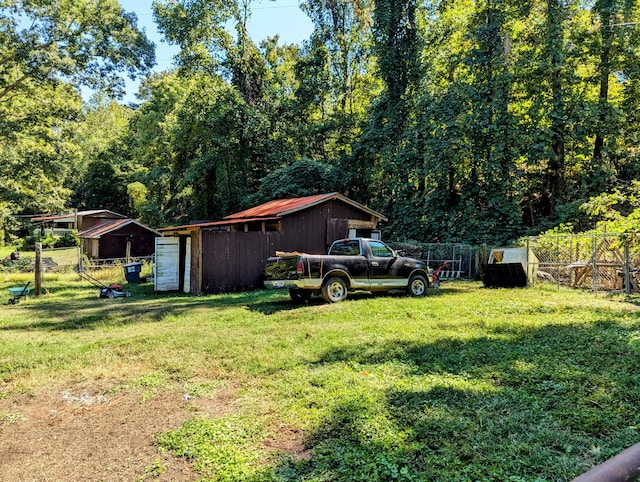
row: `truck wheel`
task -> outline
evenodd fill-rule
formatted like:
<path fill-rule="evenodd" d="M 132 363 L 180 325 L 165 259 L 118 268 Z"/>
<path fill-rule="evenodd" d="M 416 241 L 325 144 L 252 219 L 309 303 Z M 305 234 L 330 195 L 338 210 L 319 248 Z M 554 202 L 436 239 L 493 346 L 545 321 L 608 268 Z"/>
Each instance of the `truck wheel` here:
<path fill-rule="evenodd" d="M 407 290 L 409 295 L 415 297 L 424 296 L 428 288 L 428 283 L 426 279 L 423 275 L 417 274 L 411 277 L 408 284 Z"/>
<path fill-rule="evenodd" d="M 311 292 L 306 290 L 298 289 L 289 289 L 289 294 L 293 302 L 298 303 L 306 303 L 310 301 L 311 297 Z"/>
<path fill-rule="evenodd" d="M 333 303 L 341 301 L 345 299 L 347 295 L 347 287 L 346 283 L 342 278 L 338 277 L 332 277 L 323 284 L 322 289 L 322 297 L 326 302 Z"/>

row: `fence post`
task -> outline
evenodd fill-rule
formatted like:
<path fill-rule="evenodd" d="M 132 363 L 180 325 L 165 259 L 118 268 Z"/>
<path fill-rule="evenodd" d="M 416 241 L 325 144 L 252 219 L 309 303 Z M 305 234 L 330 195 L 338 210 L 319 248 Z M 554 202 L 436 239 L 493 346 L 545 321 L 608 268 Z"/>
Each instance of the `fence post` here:
<path fill-rule="evenodd" d="M 530 248 L 530 242 L 529 237 L 527 237 L 526 242 L 526 262 L 527 266 L 526 273 L 527 282 L 527 286 L 534 284 L 537 274 L 533 273 L 533 269 L 531 268 L 531 264 L 532 264 L 529 258 Z M 529 279 L 529 273 L 532 272 L 531 279 Z"/>
<path fill-rule="evenodd" d="M 557 283 L 557 287 L 559 291 L 561 286 L 560 273 L 560 242 L 559 244 L 560 236 L 558 235 L 555 237 L 556 241 L 556 254 L 555 261 L 557 269 L 556 273 Z M 571 263 L 573 243 L 571 241 L 569 252 L 570 259 L 570 263 Z"/>
<path fill-rule="evenodd" d="M 592 241 L 592 260 L 593 258 L 592 267 L 592 283 L 593 291 L 597 293 L 598 287 L 597 279 L 598 277 L 597 267 L 598 265 L 598 258 L 596 234 L 593 234 Z"/>
<path fill-rule="evenodd" d="M 35 245 L 35 297 L 39 298 L 41 293 L 42 279 L 42 242 L 36 242 Z"/>
<path fill-rule="evenodd" d="M 624 242 L 624 272 L 625 292 L 628 296 L 631 292 L 630 279 L 630 256 L 629 241 L 627 237 L 625 237 Z"/>

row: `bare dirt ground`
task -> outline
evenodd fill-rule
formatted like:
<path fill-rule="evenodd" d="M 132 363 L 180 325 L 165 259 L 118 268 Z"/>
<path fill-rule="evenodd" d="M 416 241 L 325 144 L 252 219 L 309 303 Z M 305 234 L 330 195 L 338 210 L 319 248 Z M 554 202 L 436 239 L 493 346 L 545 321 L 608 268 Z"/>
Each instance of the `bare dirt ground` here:
<path fill-rule="evenodd" d="M 179 458 L 159 449 L 154 442 L 159 434 L 179 427 L 181 423 L 194 416 L 213 416 L 231 412 L 233 395 L 229 393 L 221 393 L 214 399 L 190 398 L 177 391 L 159 391 L 155 393 L 146 393 L 138 389 L 109 390 L 104 387 L 84 385 L 62 387 L 28 395 L 16 395 L 0 400 L 0 481 L 137 481 L 141 480 L 180 481 L 196 480 L 202 476 L 193 470 L 188 460 Z"/>

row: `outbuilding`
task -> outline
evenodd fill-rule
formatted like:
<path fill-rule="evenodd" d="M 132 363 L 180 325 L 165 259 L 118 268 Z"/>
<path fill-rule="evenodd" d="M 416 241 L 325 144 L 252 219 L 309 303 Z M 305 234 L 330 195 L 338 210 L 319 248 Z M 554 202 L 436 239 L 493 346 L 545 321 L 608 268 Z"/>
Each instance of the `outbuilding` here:
<path fill-rule="evenodd" d="M 227 216 L 221 220 L 159 229 L 163 237 L 156 239 L 155 291 L 183 291 L 187 293 L 215 293 L 243 291 L 261 287 L 266 259 L 279 251 L 298 251 L 314 254 L 326 253 L 328 247 L 334 240 L 351 236 L 359 236 L 379 238 L 379 222 L 388 220 L 383 215 L 338 193 L 328 193 L 298 198 L 276 200 Z"/>
<path fill-rule="evenodd" d="M 31 222 L 37 227 L 41 235 L 48 233 L 61 236 L 79 231 L 83 231 L 103 223 L 108 223 L 114 220 L 119 220 L 126 219 L 127 216 L 104 209 L 93 209 L 95 210 L 76 211 L 67 214 L 35 216 L 31 218 Z"/>
<path fill-rule="evenodd" d="M 161 236 L 159 232 L 131 218 L 105 220 L 76 234 L 81 239 L 82 253 L 92 259 L 125 259 L 131 257 L 147 257 L 154 254 L 155 246 L 155 238 Z"/>

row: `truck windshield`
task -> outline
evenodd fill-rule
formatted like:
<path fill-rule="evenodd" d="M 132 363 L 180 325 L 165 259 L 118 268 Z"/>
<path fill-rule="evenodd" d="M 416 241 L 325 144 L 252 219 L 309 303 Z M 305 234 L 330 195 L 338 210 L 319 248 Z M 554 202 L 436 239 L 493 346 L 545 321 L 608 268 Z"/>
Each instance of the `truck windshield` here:
<path fill-rule="evenodd" d="M 360 255 L 360 244 L 358 240 L 345 240 L 341 241 L 337 241 L 331 246 L 330 254 L 335 255 L 341 255 L 356 256 Z"/>

